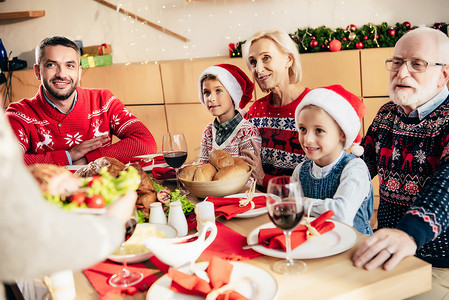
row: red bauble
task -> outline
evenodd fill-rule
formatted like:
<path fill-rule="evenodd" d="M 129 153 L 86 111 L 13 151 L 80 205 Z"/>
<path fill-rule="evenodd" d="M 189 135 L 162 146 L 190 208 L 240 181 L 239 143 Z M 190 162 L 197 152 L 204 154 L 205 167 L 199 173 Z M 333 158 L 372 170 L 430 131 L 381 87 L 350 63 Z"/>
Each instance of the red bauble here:
<path fill-rule="evenodd" d="M 333 40 L 329 43 L 329 47 L 330 51 L 335 52 L 337 52 L 341 50 L 342 45 L 340 41 L 335 39 Z"/>
<path fill-rule="evenodd" d="M 411 26 L 410 22 L 406 21 L 402 23 L 409 29 Z"/>
<path fill-rule="evenodd" d="M 365 45 L 361 42 L 357 42 L 355 46 L 356 46 L 357 49 L 362 49 L 364 46 Z"/>
<path fill-rule="evenodd" d="M 364 40 L 368 40 L 368 36 L 364 36 L 363 38 Z"/>
<path fill-rule="evenodd" d="M 311 36 L 311 39 L 313 40 L 317 39 L 313 36 Z"/>
<path fill-rule="evenodd" d="M 317 47 L 319 43 L 318 42 L 316 39 L 312 39 L 314 40 L 311 40 L 309 44 L 311 48 L 313 48 Z"/>
<path fill-rule="evenodd" d="M 347 38 L 345 37 L 342 38 L 343 41 L 347 41 Z"/>
<path fill-rule="evenodd" d="M 390 30 L 389 28 L 387 32 L 390 36 L 394 36 L 396 33 L 396 32 L 394 28 L 390 28 Z"/>
<path fill-rule="evenodd" d="M 374 37 L 377 39 L 379 39 L 380 36 L 378 34 Z"/>
<path fill-rule="evenodd" d="M 358 28 L 353 24 L 351 24 L 347 26 L 346 29 L 347 31 L 351 30 L 349 31 L 354 31 Z"/>

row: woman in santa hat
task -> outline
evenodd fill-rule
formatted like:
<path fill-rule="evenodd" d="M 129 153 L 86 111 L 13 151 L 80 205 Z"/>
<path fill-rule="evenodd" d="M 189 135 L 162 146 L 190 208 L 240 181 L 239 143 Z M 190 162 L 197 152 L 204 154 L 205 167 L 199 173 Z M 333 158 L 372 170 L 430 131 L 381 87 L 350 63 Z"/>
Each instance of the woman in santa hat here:
<path fill-rule="evenodd" d="M 246 41 L 242 49 L 242 53 L 248 67 L 252 73 L 255 80 L 261 89 L 269 94 L 256 101 L 246 113 L 245 118 L 258 127 L 262 140 L 262 147 L 255 152 L 245 151 L 243 159 L 253 167 L 253 175 L 259 185 L 266 187 L 270 178 L 275 176 L 286 175 L 291 175 L 294 168 L 306 158 L 298 140 L 298 133 L 295 128 L 295 109 L 304 97 L 310 90 L 299 85 L 302 72 L 298 47 L 286 32 L 278 31 L 269 31 L 267 32 L 259 32 Z"/>

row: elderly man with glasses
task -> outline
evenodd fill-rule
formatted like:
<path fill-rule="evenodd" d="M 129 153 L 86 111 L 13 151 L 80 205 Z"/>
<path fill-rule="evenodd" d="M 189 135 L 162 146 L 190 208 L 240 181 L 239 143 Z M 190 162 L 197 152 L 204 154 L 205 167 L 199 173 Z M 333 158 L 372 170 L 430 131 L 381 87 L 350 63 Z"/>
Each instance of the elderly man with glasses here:
<path fill-rule="evenodd" d="M 353 257 L 354 265 L 370 270 L 381 266 L 388 271 L 393 268 L 405 257 L 414 255 L 432 264 L 433 270 L 433 286 L 430 292 L 420 295 L 421 299 L 449 299 L 449 92 L 447 86 L 449 79 L 449 38 L 440 31 L 429 28 L 418 28 L 407 33 L 396 44 L 393 58 L 386 61 L 386 67 L 390 72 L 390 97 L 392 101 L 381 107 L 362 142 L 365 150 L 363 157 L 369 168 L 372 176 L 379 175 L 380 203 L 378 213 L 378 230 L 359 247 Z"/>

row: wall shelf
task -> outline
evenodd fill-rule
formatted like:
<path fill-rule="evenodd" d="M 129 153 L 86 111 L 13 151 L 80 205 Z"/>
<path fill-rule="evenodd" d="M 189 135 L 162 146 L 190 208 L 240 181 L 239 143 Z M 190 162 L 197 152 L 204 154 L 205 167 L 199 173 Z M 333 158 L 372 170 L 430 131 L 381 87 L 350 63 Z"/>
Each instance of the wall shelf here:
<path fill-rule="evenodd" d="M 39 10 L 35 11 L 20 11 L 12 12 L 0 13 L 0 20 L 12 19 L 27 18 L 35 18 L 45 16 L 45 10 Z"/>

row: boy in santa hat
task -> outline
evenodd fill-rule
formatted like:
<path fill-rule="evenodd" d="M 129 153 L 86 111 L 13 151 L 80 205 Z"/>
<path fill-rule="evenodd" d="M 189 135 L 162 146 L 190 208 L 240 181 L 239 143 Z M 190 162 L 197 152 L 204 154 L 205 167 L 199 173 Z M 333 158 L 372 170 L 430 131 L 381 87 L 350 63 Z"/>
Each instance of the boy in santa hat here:
<path fill-rule="evenodd" d="M 298 139 L 308 159 L 297 166 L 294 171 L 292 176 L 300 179 L 305 197 L 305 209 L 311 207 L 311 216 L 318 216 L 331 209 L 334 213 L 334 219 L 352 226 L 361 233 L 371 236 L 373 232 L 369 222 L 373 212 L 374 193 L 368 169 L 364 161 L 356 156 L 363 154 L 363 148 L 358 144 L 361 140 L 359 133 L 361 125 L 361 118 L 365 115 L 366 108 L 360 99 L 339 85 L 314 89 L 308 93 L 297 107 L 295 113 L 296 126 L 299 133 Z M 345 152 L 352 145 L 352 154 Z"/>
<path fill-rule="evenodd" d="M 253 124 L 243 118 L 237 109 L 244 109 L 251 99 L 254 88 L 254 84 L 242 70 L 236 66 L 229 64 L 220 64 L 209 67 L 203 71 L 199 78 L 199 98 L 201 102 L 216 119 L 207 125 L 202 136 L 201 147 L 199 161 L 203 163 L 209 162 L 209 154 L 214 150 L 225 150 L 234 157 L 240 156 L 243 149 L 247 149 L 254 150 L 251 140 L 255 141 L 257 146 L 260 148 L 261 142 L 259 131 Z"/>

